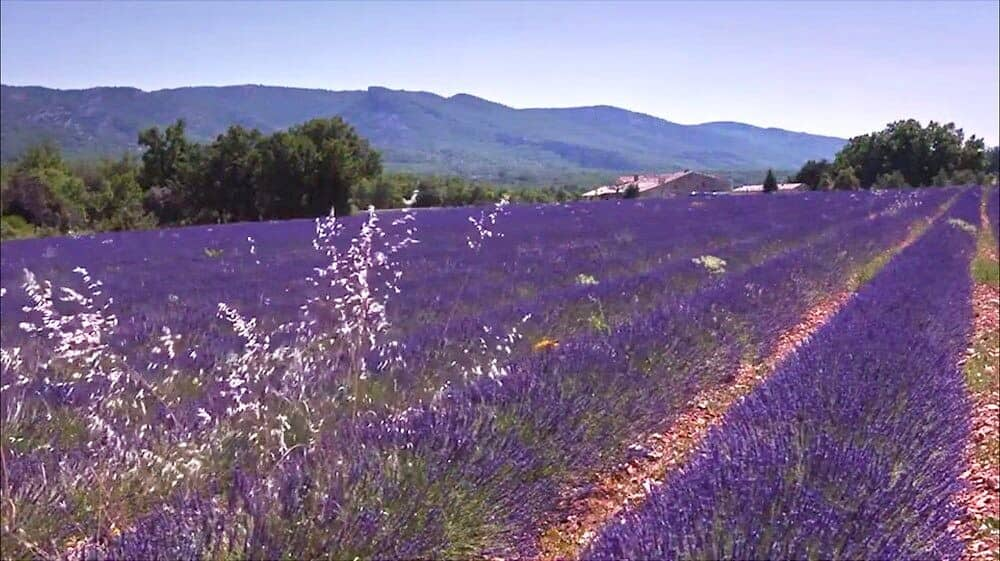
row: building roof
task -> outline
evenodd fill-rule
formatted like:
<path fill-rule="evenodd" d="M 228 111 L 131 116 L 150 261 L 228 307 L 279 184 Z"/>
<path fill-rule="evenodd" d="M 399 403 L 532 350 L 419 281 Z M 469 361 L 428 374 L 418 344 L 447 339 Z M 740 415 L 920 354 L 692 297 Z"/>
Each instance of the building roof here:
<path fill-rule="evenodd" d="M 687 170 L 682 171 L 658 174 L 641 174 L 625 175 L 618 177 L 612 185 L 601 186 L 586 192 L 581 195 L 584 197 L 598 197 L 608 195 L 614 195 L 623 193 L 625 189 L 634 184 L 638 187 L 640 193 L 666 185 L 688 175 L 695 174 L 708 176 L 708 174 Z"/>

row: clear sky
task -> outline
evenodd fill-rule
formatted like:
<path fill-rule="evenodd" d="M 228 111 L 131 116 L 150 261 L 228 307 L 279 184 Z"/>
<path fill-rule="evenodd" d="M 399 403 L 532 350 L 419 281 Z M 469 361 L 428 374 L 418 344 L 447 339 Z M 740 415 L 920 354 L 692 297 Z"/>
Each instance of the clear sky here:
<path fill-rule="evenodd" d="M 263 84 L 331 89 L 362 89 L 373 85 L 443 94 L 468 93 L 516 107 L 554 107 L 611 104 L 683 123 L 730 120 L 847 137 L 877 129 L 892 120 L 909 117 L 950 121 L 996 145 L 1000 127 L 1000 2 L 983 1 L 935 3 L 704 2 L 700 3 L 393 3 L 387 2 L 351 3 L 112 3 L 2 2 L 0 78 L 6 84 L 75 88 L 122 84 L 148 90 L 193 85 Z"/>

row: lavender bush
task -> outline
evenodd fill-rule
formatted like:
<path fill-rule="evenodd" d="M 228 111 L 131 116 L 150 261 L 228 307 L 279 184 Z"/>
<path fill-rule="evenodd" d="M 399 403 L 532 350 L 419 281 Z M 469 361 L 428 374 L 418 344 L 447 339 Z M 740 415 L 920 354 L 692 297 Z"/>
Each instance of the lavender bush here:
<path fill-rule="evenodd" d="M 958 558 L 962 547 L 946 528 L 957 515 L 951 501 L 958 488 L 963 445 L 967 436 L 967 404 L 957 363 L 965 347 L 970 323 L 968 264 L 974 252 L 974 236 L 943 219 L 896 259 L 769 380 L 728 414 L 722 426 L 710 434 L 694 463 L 655 492 L 642 507 L 611 523 L 583 556 L 589 559 L 652 558 L 740 558 L 853 559 Z M 978 189 L 964 192 L 948 217 L 977 225 Z"/>
<path fill-rule="evenodd" d="M 859 194 L 821 193 L 775 199 L 684 200 L 443 211 L 319 221 L 309 246 L 309 223 L 242 225 L 4 244 L 3 357 L 2 381 L 4 534 L 18 557 L 59 555 L 124 558 L 453 556 L 517 551 L 566 484 L 611 461 L 632 435 L 670 417 L 698 388 L 723 381 L 739 360 L 763 353 L 809 306 L 840 286 L 953 194 L 946 192 Z M 89 265 L 75 285 L 61 265 L 72 257 Z M 693 261 L 708 254 L 725 259 L 725 273 L 716 274 Z M 77 288 L 61 294 L 34 277 Z"/>

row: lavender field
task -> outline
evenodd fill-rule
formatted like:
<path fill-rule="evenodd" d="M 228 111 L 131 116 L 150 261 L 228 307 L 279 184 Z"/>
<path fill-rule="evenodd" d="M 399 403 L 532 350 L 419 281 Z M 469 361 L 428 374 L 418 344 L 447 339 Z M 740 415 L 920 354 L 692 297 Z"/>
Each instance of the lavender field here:
<path fill-rule="evenodd" d="M 227 225 L 4 242 L 0 262 L 2 367 L 2 528 L 4 559 L 370 559 L 535 557 L 540 537 L 566 497 L 630 454 L 635 437 L 672 423 L 701 391 L 730 384 L 740 365 L 762 363 L 809 311 L 838 294 L 852 294 L 843 308 L 744 400 L 732 408 L 687 467 L 597 532 L 582 558 L 959 558 L 962 547 L 948 526 L 956 517 L 968 403 L 958 365 L 971 329 L 971 265 L 985 212 L 996 235 L 997 190 L 972 187 L 669 199 L 380 212 L 344 218 Z"/>

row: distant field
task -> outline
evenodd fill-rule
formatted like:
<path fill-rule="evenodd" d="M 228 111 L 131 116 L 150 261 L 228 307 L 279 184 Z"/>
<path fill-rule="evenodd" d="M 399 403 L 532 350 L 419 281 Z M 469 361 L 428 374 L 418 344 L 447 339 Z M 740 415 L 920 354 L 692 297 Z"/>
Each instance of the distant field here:
<path fill-rule="evenodd" d="M 390 558 L 534 556 L 568 498 L 602 472 L 629 459 L 636 437 L 672 424 L 704 392 L 729 385 L 742 364 L 770 378 L 738 405 L 682 475 L 652 491 L 644 506 L 589 534 L 587 548 L 567 544 L 566 555 L 597 558 L 722 557 L 927 557 L 961 550 L 947 526 L 954 519 L 967 407 L 958 364 L 969 338 L 972 260 L 980 237 L 982 188 L 950 188 L 508 206 L 386 213 L 329 221 L 257 223 L 5 242 L 0 260 L 2 369 L 4 557 L 24 558 L 67 554 L 96 558 Z M 823 329 L 772 375 L 762 367 L 804 316 L 835 294 L 853 295 Z M 984 211 L 996 215 L 995 189 Z"/>

